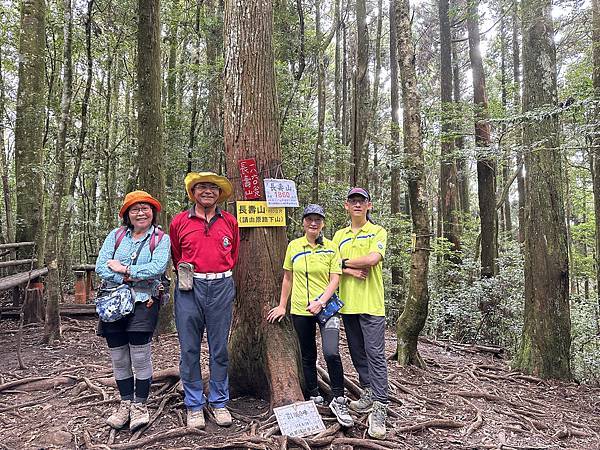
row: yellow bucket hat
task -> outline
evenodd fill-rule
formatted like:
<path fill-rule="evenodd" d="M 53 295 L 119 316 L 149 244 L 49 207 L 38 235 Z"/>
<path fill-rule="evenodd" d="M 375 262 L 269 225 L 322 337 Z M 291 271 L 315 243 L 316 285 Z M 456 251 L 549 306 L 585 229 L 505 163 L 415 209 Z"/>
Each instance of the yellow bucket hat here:
<path fill-rule="evenodd" d="M 233 187 L 229 180 L 226 177 L 220 176 L 212 172 L 190 172 L 185 177 L 184 181 L 187 193 L 190 200 L 195 201 L 192 190 L 195 185 L 202 182 L 207 183 L 212 183 L 216 185 L 220 188 L 220 193 L 216 203 L 220 203 L 228 199 L 233 194 Z"/>

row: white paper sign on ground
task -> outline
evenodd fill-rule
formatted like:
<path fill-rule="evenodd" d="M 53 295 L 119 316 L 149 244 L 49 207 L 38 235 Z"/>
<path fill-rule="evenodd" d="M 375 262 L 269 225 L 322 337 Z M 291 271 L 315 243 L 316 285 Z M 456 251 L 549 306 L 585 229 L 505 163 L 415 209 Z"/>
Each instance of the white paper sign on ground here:
<path fill-rule="evenodd" d="M 314 402 L 312 401 L 307 401 L 303 402 L 298 402 L 293 404 L 275 408 L 273 409 L 282 435 L 294 437 L 303 437 L 316 434 L 326 429 Z"/>
<path fill-rule="evenodd" d="M 295 182 L 291 180 L 281 179 L 264 179 L 265 195 L 268 207 L 298 207 L 299 205 Z"/>

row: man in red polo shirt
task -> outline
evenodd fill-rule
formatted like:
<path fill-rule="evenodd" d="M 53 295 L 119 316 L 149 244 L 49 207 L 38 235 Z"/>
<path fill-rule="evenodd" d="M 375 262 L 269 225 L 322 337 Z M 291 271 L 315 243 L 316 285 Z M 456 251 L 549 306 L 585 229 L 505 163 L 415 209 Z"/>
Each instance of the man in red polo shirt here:
<path fill-rule="evenodd" d="M 230 328 L 235 287 L 231 272 L 237 261 L 239 246 L 239 233 L 237 221 L 233 215 L 220 209 L 217 205 L 231 196 L 234 188 L 226 178 L 210 172 L 188 173 L 185 179 L 185 185 L 189 198 L 195 203 L 191 208 L 176 215 L 170 224 L 170 234 L 174 267 L 179 269 L 182 262 L 193 265 L 193 284 L 190 290 L 175 289 L 175 318 L 180 344 L 180 373 L 185 395 L 184 402 L 187 408 L 187 426 L 201 429 L 205 426 L 204 407 L 208 400 L 208 409 L 219 426 L 231 426 L 231 416 L 225 405 L 229 400 L 227 343 Z M 204 328 L 207 333 L 210 375 L 208 399 L 204 396 L 200 364 L 200 351 Z"/>

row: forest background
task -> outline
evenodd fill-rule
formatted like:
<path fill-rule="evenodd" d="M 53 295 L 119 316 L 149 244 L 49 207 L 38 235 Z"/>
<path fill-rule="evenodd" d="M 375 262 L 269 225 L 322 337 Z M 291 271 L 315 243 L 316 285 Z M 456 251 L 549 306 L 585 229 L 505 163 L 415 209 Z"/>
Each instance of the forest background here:
<path fill-rule="evenodd" d="M 476 4 L 461 0 L 411 3 L 379 0 L 280 0 L 247 4 L 267 6 L 274 69 L 276 144 L 282 153 L 267 162 L 258 160 L 261 177 L 285 177 L 296 181 L 301 205 L 317 201 L 327 209 L 326 236 L 347 223 L 342 201 L 349 186 L 366 186 L 374 197 L 374 220 L 390 231 L 385 266 L 387 320 L 402 332 L 411 313 L 428 312 L 422 333 L 438 338 L 506 347 L 516 367 L 541 376 L 597 382 L 600 365 L 600 273 L 597 262 L 600 237 L 595 219 L 600 208 L 600 176 L 597 172 L 599 71 L 600 7 L 597 1 L 490 0 Z M 186 172 L 208 170 L 229 175 L 240 191 L 236 165 L 227 149 L 228 91 L 231 55 L 239 50 L 231 36 L 235 23 L 226 19 L 233 9 L 243 10 L 243 3 L 202 0 L 78 1 L 0 1 L 0 171 L 3 195 L 0 236 L 3 242 L 35 240 L 37 259 L 50 267 L 48 296 L 55 297 L 69 287 L 72 263 L 92 263 L 106 233 L 118 224 L 117 211 L 124 194 L 139 187 L 157 195 L 165 208 L 162 224 L 189 205 L 182 183 Z M 414 136 L 407 126 L 408 101 L 416 97 L 422 167 L 412 165 L 409 148 Z M 412 290 L 418 251 L 425 252 L 427 263 L 416 270 L 428 280 L 414 310 Z M 300 235 L 301 208 L 288 211 L 287 239 Z M 426 248 L 414 222 L 417 208 L 427 219 Z M 419 196 L 412 198 L 409 187 L 415 179 L 423 180 Z M 415 97 L 410 89 L 410 67 L 415 70 Z M 416 208 L 415 198 L 426 207 Z"/>

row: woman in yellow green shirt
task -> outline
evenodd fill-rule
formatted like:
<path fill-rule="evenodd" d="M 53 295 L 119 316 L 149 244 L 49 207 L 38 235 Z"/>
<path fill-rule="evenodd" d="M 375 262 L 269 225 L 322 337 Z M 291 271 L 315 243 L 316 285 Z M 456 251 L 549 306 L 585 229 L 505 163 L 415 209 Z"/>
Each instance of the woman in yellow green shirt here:
<path fill-rule="evenodd" d="M 329 405 L 341 426 L 352 426 L 354 422 L 348 411 L 347 400 L 344 396 L 343 371 L 339 350 L 340 319 L 338 313 L 332 317 L 323 325 L 314 316 L 320 312 L 337 289 L 342 271 L 338 251 L 332 242 L 322 236 L 325 218 L 325 212 L 321 206 L 312 204 L 304 208 L 303 217 L 304 236 L 289 242 L 283 266 L 284 274 L 279 305 L 268 312 L 267 320 L 272 323 L 285 317 L 288 300 L 291 293 L 291 318 L 298 337 L 302 356 L 302 363 L 307 396 L 318 404 L 324 404 L 324 400 L 318 389 L 316 364 L 317 358 L 316 335 L 316 325 L 320 327 L 323 352 L 330 379 L 333 398 Z"/>

